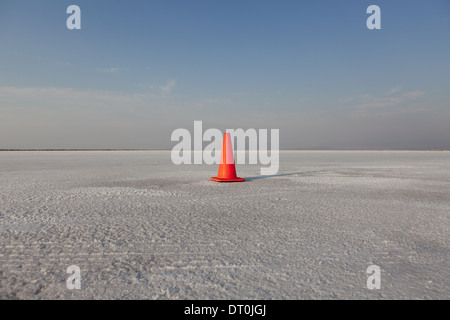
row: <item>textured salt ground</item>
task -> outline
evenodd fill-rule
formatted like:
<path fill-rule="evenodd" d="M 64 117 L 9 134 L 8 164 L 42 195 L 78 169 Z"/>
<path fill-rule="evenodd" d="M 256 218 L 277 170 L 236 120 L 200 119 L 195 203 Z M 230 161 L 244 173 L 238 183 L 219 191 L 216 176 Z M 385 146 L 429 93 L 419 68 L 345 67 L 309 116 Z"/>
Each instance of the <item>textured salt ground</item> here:
<path fill-rule="evenodd" d="M 197 165 L 176 166 L 171 163 L 170 152 L 155 151 L 99 152 L 0 152 L 0 299 L 450 299 L 450 152 L 281 151 L 279 173 L 271 177 L 259 176 L 260 165 L 238 165 L 238 175 L 248 179 L 242 184 L 221 184 L 207 180 L 217 174 L 217 166 Z M 82 290 L 67 290 L 67 268 L 77 264 L 81 270 Z M 374 264 L 381 268 L 381 290 L 367 290 L 367 267 Z"/>

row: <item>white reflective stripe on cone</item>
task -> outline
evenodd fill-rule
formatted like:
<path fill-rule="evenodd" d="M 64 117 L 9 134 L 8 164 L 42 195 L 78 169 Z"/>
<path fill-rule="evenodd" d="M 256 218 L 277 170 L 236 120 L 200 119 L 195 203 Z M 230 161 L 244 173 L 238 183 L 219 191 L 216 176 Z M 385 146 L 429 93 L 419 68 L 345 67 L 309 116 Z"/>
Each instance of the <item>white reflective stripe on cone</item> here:
<path fill-rule="evenodd" d="M 224 136 L 223 142 L 226 146 L 226 147 L 222 149 L 224 150 L 225 154 L 222 154 L 221 157 L 220 164 L 233 164 L 235 163 L 234 158 L 232 146 L 230 133 L 225 133 Z M 225 158 L 225 163 L 223 163 L 223 162 Z"/>

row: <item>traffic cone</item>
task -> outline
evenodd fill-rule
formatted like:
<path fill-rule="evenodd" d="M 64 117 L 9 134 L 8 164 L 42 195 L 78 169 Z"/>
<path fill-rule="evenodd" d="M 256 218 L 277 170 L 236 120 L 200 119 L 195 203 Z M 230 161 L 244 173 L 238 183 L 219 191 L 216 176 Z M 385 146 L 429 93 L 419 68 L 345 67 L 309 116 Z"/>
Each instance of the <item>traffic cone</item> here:
<path fill-rule="evenodd" d="M 225 133 L 224 135 L 222 151 L 221 159 L 219 167 L 218 176 L 209 178 L 214 181 L 221 182 L 240 182 L 245 181 L 245 179 L 237 177 L 233 152 L 231 141 L 230 133 Z"/>

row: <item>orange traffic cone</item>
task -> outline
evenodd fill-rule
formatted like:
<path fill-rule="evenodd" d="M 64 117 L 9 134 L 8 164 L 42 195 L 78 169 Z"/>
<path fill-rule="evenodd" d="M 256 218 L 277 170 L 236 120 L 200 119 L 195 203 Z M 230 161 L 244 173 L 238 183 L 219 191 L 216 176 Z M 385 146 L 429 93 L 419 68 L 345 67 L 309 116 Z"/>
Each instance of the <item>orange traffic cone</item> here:
<path fill-rule="evenodd" d="M 217 177 L 211 177 L 210 179 L 214 181 L 221 182 L 240 182 L 245 181 L 245 179 L 237 177 L 236 172 L 233 151 L 231 142 L 231 138 L 229 133 L 225 133 L 224 136 L 223 143 L 222 152 L 218 175 Z"/>

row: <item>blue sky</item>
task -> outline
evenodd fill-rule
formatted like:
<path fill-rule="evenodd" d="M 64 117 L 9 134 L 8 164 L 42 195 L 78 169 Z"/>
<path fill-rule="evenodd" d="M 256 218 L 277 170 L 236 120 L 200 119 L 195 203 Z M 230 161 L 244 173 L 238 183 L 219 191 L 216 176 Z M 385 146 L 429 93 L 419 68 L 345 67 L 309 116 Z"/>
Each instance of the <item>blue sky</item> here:
<path fill-rule="evenodd" d="M 450 148 L 450 1 L 364 1 L 360 0 L 322 1 L 208 0 L 121 1 L 1 0 L 0 9 L 0 148 L 171 148 L 170 134 L 176 127 L 192 130 L 193 120 L 203 120 L 205 128 L 280 128 L 280 148 L 384 148 L 389 149 Z M 368 30 L 366 9 L 371 3 L 381 7 L 381 30 Z M 68 30 L 66 8 L 73 3 L 81 8 L 81 30 Z"/>

